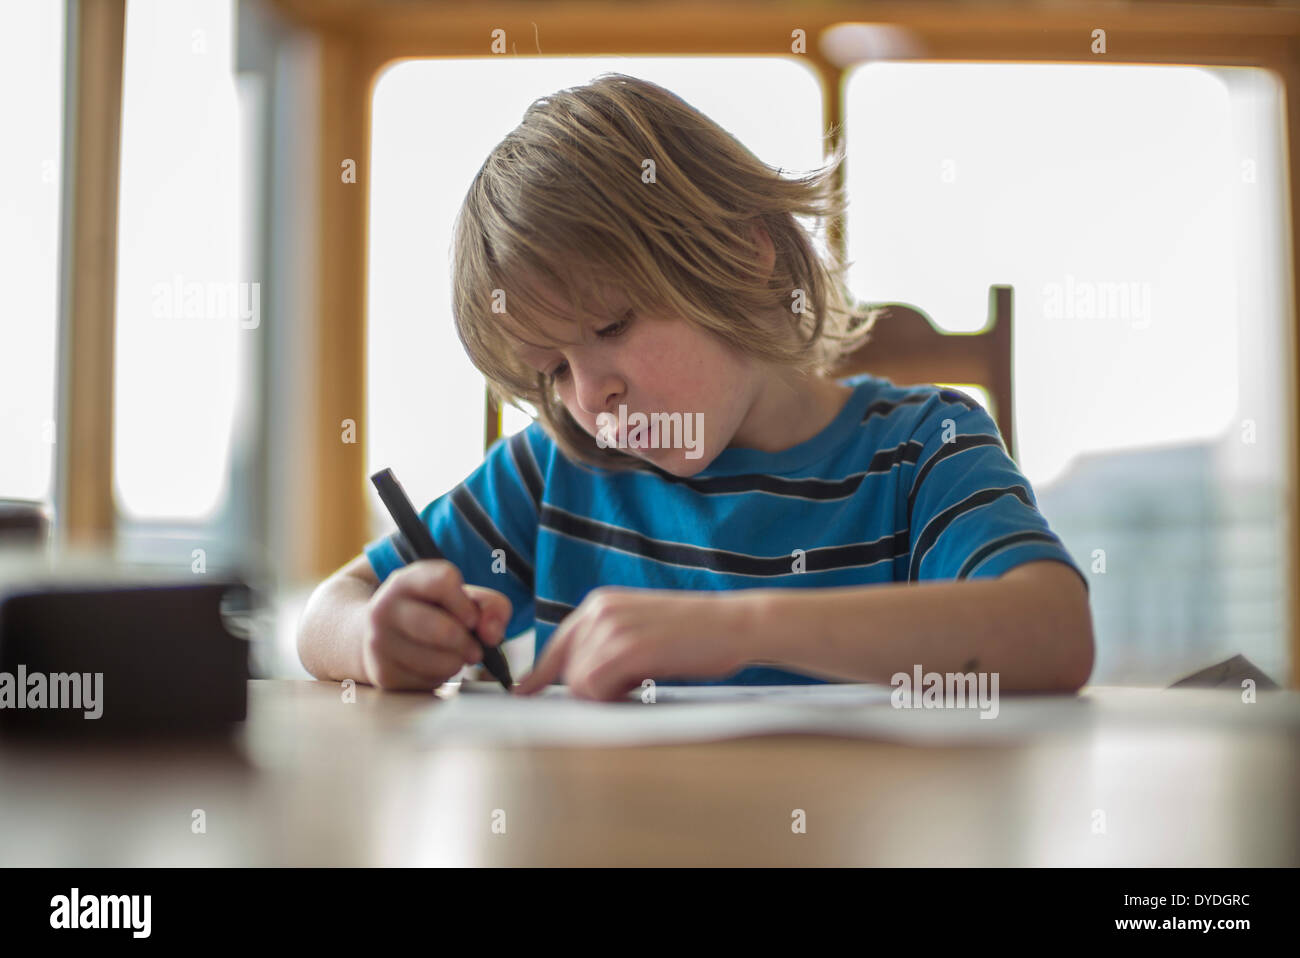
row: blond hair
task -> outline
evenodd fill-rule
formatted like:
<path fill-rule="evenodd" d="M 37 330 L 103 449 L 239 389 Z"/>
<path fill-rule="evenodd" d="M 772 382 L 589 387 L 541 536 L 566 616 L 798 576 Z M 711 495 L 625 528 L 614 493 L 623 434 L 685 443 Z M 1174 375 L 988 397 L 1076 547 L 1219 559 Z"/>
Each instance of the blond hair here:
<path fill-rule="evenodd" d="M 638 311 L 666 310 L 752 357 L 820 376 L 867 339 L 879 311 L 854 306 L 841 283 L 845 265 L 817 252 L 796 214 L 824 223 L 844 210 L 831 179 L 845 157 L 840 151 L 820 171 L 790 179 L 765 164 L 717 124 L 660 85 L 609 72 L 590 82 L 533 101 L 519 125 L 494 148 L 472 181 L 456 221 L 453 243 L 452 309 L 459 338 L 499 404 L 532 404 L 544 429 L 572 460 L 618 469 L 640 466 L 640 459 L 613 448 L 600 448 L 564 407 L 545 376 L 520 361 L 501 323 L 503 312 L 518 327 L 544 335 L 535 317 L 558 315 L 532 288 L 537 279 L 566 299 L 583 328 L 588 317 L 608 318 L 598 289 L 613 283 Z M 769 277 L 757 259 L 751 229 L 759 221 L 772 240 L 776 257 Z M 779 312 L 789 320 L 772 325 L 755 320 Z"/>

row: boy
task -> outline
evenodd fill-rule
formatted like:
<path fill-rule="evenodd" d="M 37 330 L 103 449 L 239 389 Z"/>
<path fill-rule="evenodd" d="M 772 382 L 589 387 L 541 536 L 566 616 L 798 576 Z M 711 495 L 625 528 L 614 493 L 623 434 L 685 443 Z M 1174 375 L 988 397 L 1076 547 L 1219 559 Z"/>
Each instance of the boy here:
<path fill-rule="evenodd" d="M 536 666 L 513 690 L 523 695 L 562 680 L 577 697 L 614 700 L 645 681 L 746 684 L 888 681 L 897 672 L 998 672 L 1002 689 L 1073 691 L 1086 682 L 1094 657 L 1087 581 L 1037 509 L 1030 485 L 1007 455 L 989 414 L 962 393 L 932 386 L 902 387 L 866 374 L 838 382 L 828 374 L 837 360 L 865 342 L 876 316 L 851 307 L 838 277 L 844 267 L 817 252 L 795 215 L 827 218 L 839 209 L 829 185 L 842 156 L 808 178 L 788 179 L 767 167 L 713 122 L 659 86 L 609 73 L 590 84 L 538 100 L 481 167 L 462 205 L 454 240 L 453 311 L 459 337 L 499 400 L 534 406 L 538 421 L 492 448 L 470 477 L 420 513 L 448 561 L 413 561 L 399 533 L 383 537 L 316 589 L 299 628 L 300 658 L 318 678 L 363 680 L 384 688 L 434 688 L 482 656 L 467 630 L 492 645 L 534 624 Z"/>

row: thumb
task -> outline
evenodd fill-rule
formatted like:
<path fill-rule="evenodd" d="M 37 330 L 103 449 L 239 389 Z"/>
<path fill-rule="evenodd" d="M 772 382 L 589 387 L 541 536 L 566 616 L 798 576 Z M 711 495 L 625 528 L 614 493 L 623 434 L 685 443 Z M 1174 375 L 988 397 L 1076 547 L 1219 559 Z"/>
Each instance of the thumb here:
<path fill-rule="evenodd" d="M 512 603 L 503 593 L 489 588 L 466 584 L 463 588 L 465 592 L 478 608 L 479 614 L 477 629 L 478 634 L 487 645 L 498 645 L 504 638 L 505 629 L 512 616 Z"/>

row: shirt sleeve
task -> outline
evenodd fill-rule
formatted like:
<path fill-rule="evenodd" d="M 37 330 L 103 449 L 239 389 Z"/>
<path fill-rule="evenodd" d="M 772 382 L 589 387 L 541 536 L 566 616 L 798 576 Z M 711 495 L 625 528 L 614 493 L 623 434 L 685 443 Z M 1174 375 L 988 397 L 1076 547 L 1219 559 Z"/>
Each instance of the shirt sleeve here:
<path fill-rule="evenodd" d="M 457 567 L 466 582 L 505 593 L 512 603 L 512 617 L 504 634 L 515 635 L 534 625 L 534 566 L 539 515 L 544 483 L 541 463 L 547 462 L 547 437 L 535 423 L 521 432 L 498 440 L 487 452 L 483 462 L 461 483 L 423 508 L 419 514 L 443 557 Z M 393 572 L 415 559 L 415 554 L 399 531 L 395 531 L 366 545 L 365 555 L 381 583 Z"/>
<path fill-rule="evenodd" d="M 957 390 L 941 389 L 919 409 L 919 424 L 912 437 L 921 446 L 905 503 L 910 550 L 907 581 L 997 578 L 1017 566 L 1040 560 L 1057 560 L 1073 568 L 1090 593 L 1089 581 L 1040 512 L 1030 483 L 1009 456 L 993 418 L 974 400 Z"/>

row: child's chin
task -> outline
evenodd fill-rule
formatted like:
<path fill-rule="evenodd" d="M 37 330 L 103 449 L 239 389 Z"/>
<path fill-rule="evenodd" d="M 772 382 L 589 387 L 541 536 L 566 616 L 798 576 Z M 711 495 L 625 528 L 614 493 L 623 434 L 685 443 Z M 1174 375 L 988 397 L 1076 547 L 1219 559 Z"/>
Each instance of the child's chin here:
<path fill-rule="evenodd" d="M 634 455 L 673 475 L 686 479 L 705 469 L 711 460 L 702 454 L 697 458 L 688 458 L 685 454 L 687 450 L 675 448 L 653 448 L 633 451 Z"/>

